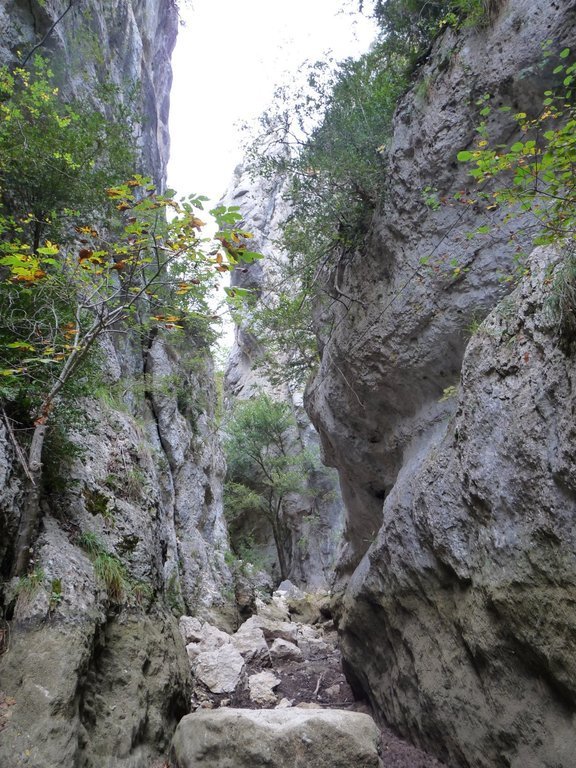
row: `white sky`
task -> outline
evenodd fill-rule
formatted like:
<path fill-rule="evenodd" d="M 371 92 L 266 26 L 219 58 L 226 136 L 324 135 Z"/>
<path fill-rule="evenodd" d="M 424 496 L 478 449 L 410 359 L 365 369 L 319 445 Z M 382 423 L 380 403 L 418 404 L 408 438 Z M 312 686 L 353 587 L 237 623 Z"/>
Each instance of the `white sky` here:
<path fill-rule="evenodd" d="M 320 59 L 329 52 L 339 59 L 365 51 L 375 35 L 375 27 L 367 18 L 351 11 L 357 8 L 356 0 L 294 0 L 288 3 L 276 0 L 193 0 L 181 4 L 185 26 L 181 26 L 173 60 L 174 80 L 171 98 L 170 132 L 171 136 L 171 157 L 168 172 L 168 185 L 182 195 L 195 193 L 208 195 L 215 203 L 226 190 L 235 167 L 242 158 L 237 122 L 256 119 L 270 102 L 275 86 L 288 80 L 288 73 L 297 72 L 303 61 Z"/>

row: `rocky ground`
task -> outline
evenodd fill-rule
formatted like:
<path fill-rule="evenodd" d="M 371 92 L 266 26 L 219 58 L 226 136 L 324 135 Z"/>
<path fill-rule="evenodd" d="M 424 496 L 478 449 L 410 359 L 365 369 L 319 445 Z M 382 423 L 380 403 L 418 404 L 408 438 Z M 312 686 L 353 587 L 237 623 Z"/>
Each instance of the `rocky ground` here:
<path fill-rule="evenodd" d="M 182 616 L 180 626 L 191 664 L 194 680 L 194 691 L 191 704 L 192 711 L 223 708 L 246 709 L 332 709 L 371 713 L 367 703 L 356 699 L 343 673 L 340 653 L 337 646 L 337 634 L 328 609 L 326 596 L 310 596 L 282 590 L 275 593 L 271 602 L 257 601 L 257 613 L 241 624 L 233 636 L 195 618 Z M 389 728 L 382 728 L 380 750 L 384 768 L 442 768 L 442 763 L 399 738 Z"/>

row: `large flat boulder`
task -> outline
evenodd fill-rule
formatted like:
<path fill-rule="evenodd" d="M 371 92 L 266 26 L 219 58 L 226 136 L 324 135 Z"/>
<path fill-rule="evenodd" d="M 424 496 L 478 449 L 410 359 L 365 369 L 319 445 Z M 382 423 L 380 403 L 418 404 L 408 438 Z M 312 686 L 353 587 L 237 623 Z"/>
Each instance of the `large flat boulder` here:
<path fill-rule="evenodd" d="M 377 747 L 379 735 L 378 728 L 370 716 L 349 711 L 316 709 L 310 710 L 294 709 L 272 710 L 219 709 L 210 711 L 200 710 L 183 718 L 178 725 L 172 744 L 172 755 L 178 768 L 251 768 L 264 765 L 268 768 L 351 768 L 381 768 Z"/>

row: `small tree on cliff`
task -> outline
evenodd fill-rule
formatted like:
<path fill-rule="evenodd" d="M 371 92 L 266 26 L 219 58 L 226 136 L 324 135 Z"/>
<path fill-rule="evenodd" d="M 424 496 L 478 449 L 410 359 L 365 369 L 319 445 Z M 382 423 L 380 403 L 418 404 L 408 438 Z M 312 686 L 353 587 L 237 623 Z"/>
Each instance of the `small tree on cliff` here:
<path fill-rule="evenodd" d="M 218 273 L 230 270 L 237 262 L 254 258 L 243 245 L 246 234 L 232 229 L 238 213 L 222 208 L 214 210 L 218 223 L 228 231 L 218 233 L 218 242 L 209 244 L 199 235 L 203 224 L 194 211 L 202 205 L 201 197 L 177 204 L 171 193 L 159 194 L 151 182 L 140 176 L 107 187 L 122 173 L 131 154 L 123 149 L 127 136 L 108 127 L 102 117 L 82 106 L 62 102 L 41 59 L 33 76 L 21 69 L 0 71 L 0 108 L 3 119 L 0 129 L 0 305 L 3 309 L 0 330 L 0 396 L 7 409 L 19 413 L 19 428 L 31 436 L 26 446 L 15 444 L 27 481 L 15 547 L 15 574 L 25 572 L 39 519 L 43 453 L 46 435 L 54 421 L 54 416 L 79 378 L 103 334 L 123 331 L 134 322 L 142 329 L 154 323 L 170 328 L 185 323 L 190 313 L 206 312 L 205 298 Z"/>
<path fill-rule="evenodd" d="M 238 403 L 226 427 L 225 449 L 228 466 L 225 505 L 228 519 L 237 522 L 250 513 L 262 514 L 270 525 L 277 553 L 281 579 L 287 578 L 288 572 L 287 548 L 290 544 L 284 506 L 288 496 L 294 493 L 303 493 L 306 489 L 306 473 L 310 458 L 300 445 L 296 433 L 297 425 L 288 403 L 273 400 L 265 393 L 256 398 Z"/>

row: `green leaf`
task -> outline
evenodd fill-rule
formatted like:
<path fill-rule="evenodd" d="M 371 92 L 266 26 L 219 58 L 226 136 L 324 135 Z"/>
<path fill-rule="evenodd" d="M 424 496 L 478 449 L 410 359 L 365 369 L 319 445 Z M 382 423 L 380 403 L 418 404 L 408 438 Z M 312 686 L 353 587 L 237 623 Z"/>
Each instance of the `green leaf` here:
<path fill-rule="evenodd" d="M 568 57 L 570 53 L 570 49 L 568 48 L 566 48 L 562 50 L 559 55 L 561 59 L 564 59 Z"/>
<path fill-rule="evenodd" d="M 29 343 L 20 341 L 15 341 L 17 342 L 12 342 L 6 345 L 7 348 L 14 349 L 21 349 L 29 351 L 34 351 L 35 347 Z"/>
<path fill-rule="evenodd" d="M 463 151 L 458 152 L 457 157 L 458 161 L 463 162 L 467 162 L 473 159 L 474 156 L 472 152 L 465 150 Z"/>
<path fill-rule="evenodd" d="M 246 251 L 238 250 L 238 261 L 245 263 L 251 263 L 255 261 L 263 258 L 263 255 L 257 252 Z"/>

